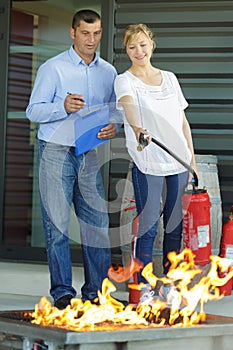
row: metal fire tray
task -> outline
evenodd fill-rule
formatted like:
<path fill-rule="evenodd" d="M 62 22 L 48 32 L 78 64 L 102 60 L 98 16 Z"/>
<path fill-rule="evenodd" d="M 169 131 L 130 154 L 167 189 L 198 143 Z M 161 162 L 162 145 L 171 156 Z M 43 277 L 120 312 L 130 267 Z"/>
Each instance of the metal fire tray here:
<path fill-rule="evenodd" d="M 5 346 L 4 349 L 19 349 L 28 350 L 35 349 L 35 343 L 39 350 L 46 349 L 53 350 L 70 349 L 79 350 L 101 350 L 105 349 L 110 350 L 138 350 L 173 349 L 186 350 L 188 345 L 188 350 L 196 350 L 205 347 L 205 350 L 233 350 L 233 317 L 229 317 L 207 314 L 207 318 L 205 322 L 191 327 L 165 327 L 155 328 L 149 327 L 129 329 L 125 325 L 123 329 L 116 328 L 115 330 L 107 331 L 103 330 L 84 332 L 76 332 L 54 326 L 50 327 L 31 324 L 29 320 L 19 317 L 24 315 L 25 311 L 2 311 L 0 314 L 0 348 L 2 349 L 1 344 Z"/>

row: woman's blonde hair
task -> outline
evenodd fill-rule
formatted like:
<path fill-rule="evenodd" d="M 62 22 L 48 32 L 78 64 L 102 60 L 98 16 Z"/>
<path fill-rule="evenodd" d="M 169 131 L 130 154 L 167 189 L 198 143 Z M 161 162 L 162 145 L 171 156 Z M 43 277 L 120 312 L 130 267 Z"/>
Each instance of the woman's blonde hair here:
<path fill-rule="evenodd" d="M 124 47 L 126 47 L 128 43 L 132 41 L 135 37 L 139 36 L 141 33 L 145 34 L 148 38 L 148 39 L 152 41 L 155 47 L 155 43 L 153 38 L 153 34 L 152 32 L 147 25 L 140 23 L 138 24 L 131 24 L 127 26 L 124 32 L 123 37 L 123 43 Z"/>

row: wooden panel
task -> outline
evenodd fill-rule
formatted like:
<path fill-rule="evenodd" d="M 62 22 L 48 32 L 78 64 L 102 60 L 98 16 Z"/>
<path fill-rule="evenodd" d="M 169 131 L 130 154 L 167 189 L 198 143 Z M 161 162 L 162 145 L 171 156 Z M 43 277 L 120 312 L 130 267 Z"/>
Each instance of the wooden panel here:
<path fill-rule="evenodd" d="M 30 141 L 30 122 L 26 119 L 17 119 L 14 115 L 14 111 L 20 111 L 25 112 L 31 92 L 32 53 L 16 53 L 10 55 L 9 62 L 9 81 L 8 86 L 9 90 L 8 101 L 8 110 L 13 112 L 12 118 L 9 118 L 7 122 L 6 157 L 5 192 L 4 233 L 4 243 L 16 246 L 26 246 L 31 232 L 31 217 L 32 195 L 32 174 L 33 150 Z M 33 41 L 33 15 L 15 10 L 12 10 L 11 27 L 11 45 L 31 45 Z"/>
<path fill-rule="evenodd" d="M 4 238 L 5 244 L 14 245 L 20 245 L 25 246 L 27 243 L 27 237 L 29 236 L 31 228 L 31 216 L 32 194 L 32 181 L 31 166 L 33 158 L 32 147 L 30 144 L 30 124 L 28 120 L 20 120 L 8 119 L 7 151 L 6 156 L 6 169 L 5 192 L 5 202 L 4 225 Z"/>
<path fill-rule="evenodd" d="M 194 129 L 196 130 L 192 130 L 194 143 L 194 146 L 196 150 L 204 150 L 215 151 L 217 150 L 222 152 L 223 150 L 232 152 L 233 148 L 233 130 L 224 130 L 224 132 L 221 130 L 205 130 L 198 129 L 200 130 Z"/>
<path fill-rule="evenodd" d="M 233 8 L 232 1 L 204 1 L 200 0 L 196 1 L 150 1 L 142 2 L 138 0 L 136 1 L 118 1 L 115 2 L 118 6 L 116 13 L 116 24 L 122 23 L 139 22 L 144 21 L 152 23 L 175 23 L 182 23 L 187 25 L 194 22 L 211 24 L 223 21 L 223 22 L 232 21 L 232 14 Z"/>
<path fill-rule="evenodd" d="M 8 86 L 9 94 L 9 98 L 8 109 L 11 111 L 24 111 L 27 105 L 30 96 L 31 88 L 32 55 L 31 53 L 19 53 L 17 54 L 11 54 L 9 58 L 9 82 Z M 13 9 L 11 19 L 11 45 L 32 45 L 33 39 L 33 17 L 32 15 L 15 10 Z"/>

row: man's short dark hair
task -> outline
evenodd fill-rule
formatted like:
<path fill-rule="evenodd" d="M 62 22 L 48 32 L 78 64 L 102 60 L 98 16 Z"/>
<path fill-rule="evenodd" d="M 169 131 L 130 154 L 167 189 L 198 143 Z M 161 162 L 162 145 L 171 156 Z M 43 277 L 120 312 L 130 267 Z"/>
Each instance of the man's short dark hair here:
<path fill-rule="evenodd" d="M 74 29 L 79 26 L 80 26 L 80 21 L 84 21 L 87 23 L 93 23 L 98 20 L 102 20 L 101 19 L 100 15 L 96 12 L 92 10 L 88 9 L 84 9 L 75 13 L 73 17 L 72 24 L 72 28 Z"/>

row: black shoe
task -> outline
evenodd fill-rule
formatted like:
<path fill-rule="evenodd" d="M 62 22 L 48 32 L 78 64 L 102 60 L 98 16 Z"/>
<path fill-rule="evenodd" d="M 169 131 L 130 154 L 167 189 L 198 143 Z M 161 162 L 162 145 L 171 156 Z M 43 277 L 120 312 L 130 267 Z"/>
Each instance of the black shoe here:
<path fill-rule="evenodd" d="M 100 305 L 100 301 L 99 301 L 98 297 L 91 299 L 87 299 L 92 303 L 90 304 L 96 305 Z M 126 306 L 130 303 L 129 302 L 125 300 L 121 300 L 113 297 L 115 300 L 121 303 L 125 306 Z M 85 302 L 85 300 L 82 301 Z"/>
<path fill-rule="evenodd" d="M 100 305 L 98 297 L 94 297 L 96 298 L 88 299 L 82 299 L 82 301 L 84 304 L 87 300 L 88 301 L 92 304 L 96 305 Z"/>
<path fill-rule="evenodd" d="M 112 297 L 115 299 L 115 300 L 121 303 L 125 306 L 129 305 L 129 302 L 126 300 L 121 300 L 117 298 Z"/>
<path fill-rule="evenodd" d="M 100 305 L 99 299 L 97 296 L 96 298 L 90 299 L 91 304 L 96 305 Z"/>
<path fill-rule="evenodd" d="M 74 298 L 71 294 L 66 294 L 68 295 L 65 295 L 61 297 L 55 301 L 54 306 L 61 310 L 66 308 L 66 307 L 71 304 L 70 303 L 71 299 Z"/>

